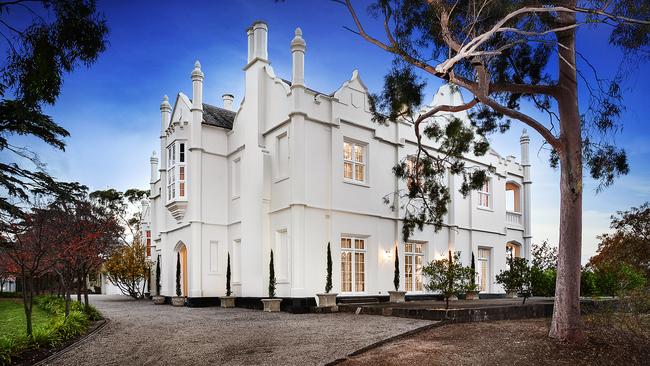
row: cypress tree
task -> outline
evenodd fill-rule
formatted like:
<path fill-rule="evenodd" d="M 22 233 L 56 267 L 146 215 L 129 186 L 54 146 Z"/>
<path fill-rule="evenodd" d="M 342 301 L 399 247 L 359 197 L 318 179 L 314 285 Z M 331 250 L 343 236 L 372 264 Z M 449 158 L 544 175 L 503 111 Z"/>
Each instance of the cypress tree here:
<path fill-rule="evenodd" d="M 393 282 L 395 290 L 396 291 L 400 290 L 399 289 L 400 277 L 399 265 L 399 261 L 398 248 L 396 244 L 395 248 L 395 252 L 394 271 L 394 277 Z"/>
<path fill-rule="evenodd" d="M 268 290 L 270 299 L 275 297 L 276 281 L 274 270 L 273 250 L 271 250 L 270 257 L 269 281 L 269 285 Z"/>
<path fill-rule="evenodd" d="M 472 274 L 472 284 L 474 284 L 476 283 L 475 278 L 476 274 L 475 265 L 475 259 L 474 252 L 472 252 L 471 268 Z"/>
<path fill-rule="evenodd" d="M 157 259 L 156 268 L 156 273 L 155 271 L 156 277 L 156 295 L 160 296 L 161 283 L 160 282 L 161 273 L 160 264 L 160 254 Z"/>
<path fill-rule="evenodd" d="M 180 252 L 177 252 L 177 257 L 176 276 L 176 294 L 177 296 L 181 296 L 182 292 L 181 291 L 181 269 L 180 256 Z"/>
<path fill-rule="evenodd" d="M 327 268 L 326 281 L 325 292 L 328 293 L 331 291 L 332 287 L 332 262 L 330 244 L 328 241 L 327 250 Z"/>
<path fill-rule="evenodd" d="M 231 274 L 230 259 L 230 255 L 228 251 L 227 259 L 227 263 L 226 280 L 226 296 L 231 296 Z"/>

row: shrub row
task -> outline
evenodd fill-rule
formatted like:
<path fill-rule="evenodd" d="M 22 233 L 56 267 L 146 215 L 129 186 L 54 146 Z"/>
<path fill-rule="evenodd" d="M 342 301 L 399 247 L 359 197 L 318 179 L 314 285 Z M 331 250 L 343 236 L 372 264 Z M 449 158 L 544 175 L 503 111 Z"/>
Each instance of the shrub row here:
<path fill-rule="evenodd" d="M 65 299 L 52 296 L 43 296 L 35 299 L 35 305 L 54 315 L 50 322 L 44 326 L 34 328 L 31 340 L 25 335 L 11 338 L 7 337 L 0 337 L 0 365 L 7 365 L 11 363 L 12 359 L 31 348 L 46 348 L 57 347 L 74 338 L 83 334 L 87 331 L 90 321 L 101 319 L 101 315 L 97 309 L 91 306 L 85 311 L 83 304 L 76 301 L 71 301 L 70 313 L 66 319 L 65 314 Z"/>
<path fill-rule="evenodd" d="M 622 265 L 617 268 L 583 268 L 581 272 L 581 296 L 616 296 L 624 292 L 636 289 L 643 288 L 646 283 L 646 279 L 643 273 L 627 265 Z M 556 272 L 555 268 L 544 269 L 534 266 L 531 269 L 531 289 L 534 296 L 549 296 L 555 296 Z"/>

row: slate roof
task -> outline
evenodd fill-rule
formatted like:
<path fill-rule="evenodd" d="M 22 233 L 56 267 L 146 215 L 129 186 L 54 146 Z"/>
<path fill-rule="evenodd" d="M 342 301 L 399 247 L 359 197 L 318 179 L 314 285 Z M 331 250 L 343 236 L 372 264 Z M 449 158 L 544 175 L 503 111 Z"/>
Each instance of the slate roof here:
<path fill-rule="evenodd" d="M 203 123 L 210 125 L 219 127 L 231 130 L 232 128 L 236 113 L 236 112 L 217 107 L 209 104 L 203 103 L 203 116 L 204 120 Z"/>
<path fill-rule="evenodd" d="M 334 92 L 329 94 L 318 91 L 307 87 L 306 89 L 316 94 L 319 94 L 329 96 L 333 96 L 334 94 Z M 292 85 L 292 82 L 289 80 L 282 78 L 279 79 L 281 80 L 290 86 Z"/>

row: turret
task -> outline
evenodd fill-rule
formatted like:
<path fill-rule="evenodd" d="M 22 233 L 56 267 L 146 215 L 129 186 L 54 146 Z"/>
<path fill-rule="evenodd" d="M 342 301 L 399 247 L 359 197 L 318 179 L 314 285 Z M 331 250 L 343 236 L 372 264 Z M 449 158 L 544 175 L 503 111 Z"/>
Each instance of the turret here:
<path fill-rule="evenodd" d="M 165 131 L 168 127 L 171 119 L 171 106 L 169 102 L 169 99 L 167 95 L 165 95 L 162 102 L 160 106 L 161 116 L 161 136 L 165 135 Z"/>
<path fill-rule="evenodd" d="M 304 86 L 304 72 L 305 74 L 304 65 L 304 59 L 306 48 L 306 43 L 302 37 L 302 32 L 300 28 L 296 28 L 295 32 L 295 36 L 291 42 L 292 64 L 292 87 L 297 86 Z"/>
<path fill-rule="evenodd" d="M 158 167 L 158 159 L 154 150 L 150 159 L 151 170 L 150 173 L 150 183 L 152 183 L 152 184 L 157 180 L 158 176 L 158 171 L 157 173 Z"/>

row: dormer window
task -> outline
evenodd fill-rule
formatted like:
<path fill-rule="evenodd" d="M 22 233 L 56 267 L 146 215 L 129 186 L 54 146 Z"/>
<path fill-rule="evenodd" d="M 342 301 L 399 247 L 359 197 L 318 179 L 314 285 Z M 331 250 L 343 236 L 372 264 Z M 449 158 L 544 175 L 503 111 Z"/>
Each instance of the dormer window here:
<path fill-rule="evenodd" d="M 167 193 L 168 201 L 172 201 L 177 199 L 186 200 L 186 173 L 185 142 L 175 141 L 167 147 L 167 155 L 168 159 L 167 164 Z"/>

